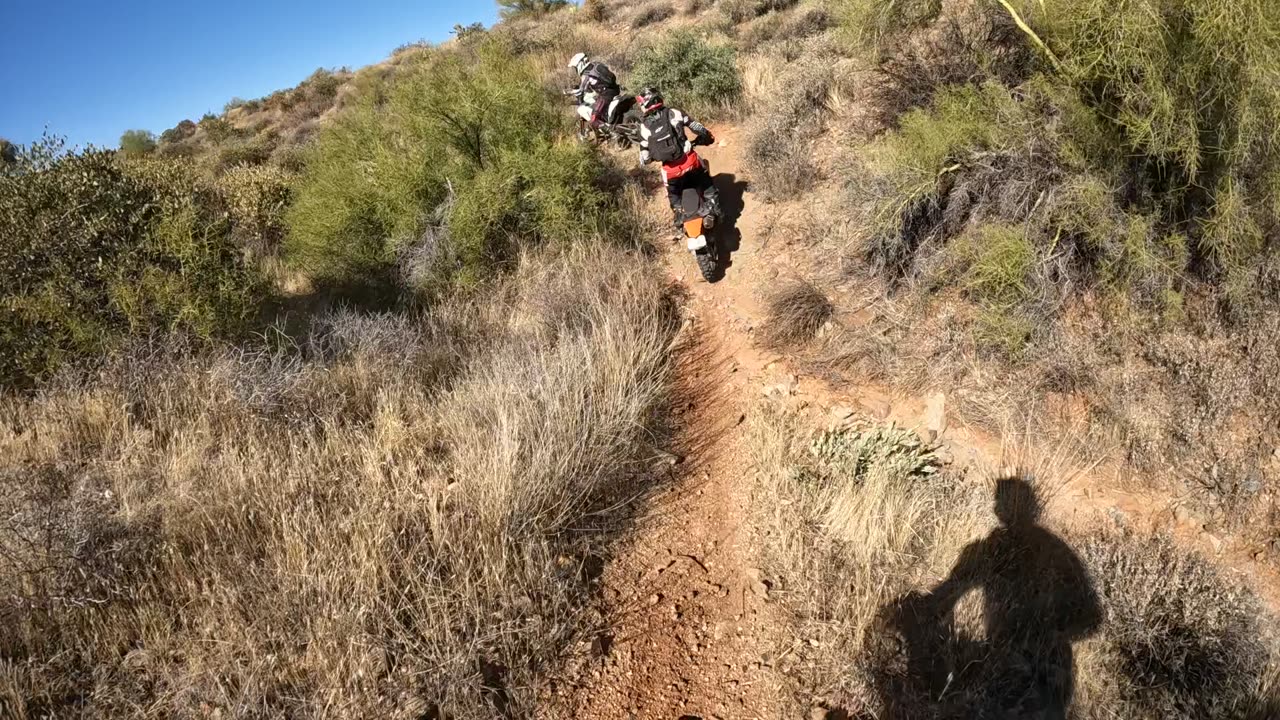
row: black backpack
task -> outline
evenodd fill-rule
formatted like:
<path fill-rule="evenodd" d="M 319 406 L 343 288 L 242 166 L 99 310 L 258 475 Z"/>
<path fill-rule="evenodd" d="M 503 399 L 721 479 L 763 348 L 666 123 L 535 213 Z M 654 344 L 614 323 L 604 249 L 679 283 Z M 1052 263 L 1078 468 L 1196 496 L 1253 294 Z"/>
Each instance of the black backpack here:
<path fill-rule="evenodd" d="M 671 123 L 670 110 L 664 109 L 650 115 L 644 119 L 644 124 L 649 132 L 648 143 L 648 150 L 651 158 L 663 163 L 673 163 L 685 157 L 685 139 Z"/>
<path fill-rule="evenodd" d="M 593 80 L 595 85 L 614 94 L 619 93 L 619 88 L 615 74 L 603 63 L 592 63 L 584 73 Z"/>

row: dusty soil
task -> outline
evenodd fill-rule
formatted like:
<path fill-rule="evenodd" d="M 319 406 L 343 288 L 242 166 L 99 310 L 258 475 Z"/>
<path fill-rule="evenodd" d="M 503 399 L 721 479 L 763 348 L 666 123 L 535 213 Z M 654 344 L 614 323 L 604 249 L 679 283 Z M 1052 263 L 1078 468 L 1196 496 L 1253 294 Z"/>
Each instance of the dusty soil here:
<path fill-rule="evenodd" d="M 720 145 L 700 151 L 710 161 L 728 208 L 742 209 L 726 236 L 735 252 L 723 281 L 706 283 L 681 243 L 663 240 L 668 273 L 688 294 L 678 367 L 678 429 L 671 487 L 654 501 L 632 540 L 606 568 L 602 579 L 604 611 L 613 634 L 595 642 L 587 660 L 575 664 L 546 715 L 555 718 L 710 720 L 797 717 L 782 695 L 783 682 L 773 665 L 789 652 L 791 638 L 785 611 L 773 603 L 750 521 L 752 470 L 745 447 L 745 420 L 763 402 L 781 403 L 809 416 L 816 427 L 853 413 L 938 434 L 953 462 L 999 469 L 1030 453 L 1055 452 L 1053 438 L 1037 449 L 957 423 L 948 415 L 945 396 L 906 397 L 870 383 L 832 384 L 829 380 L 799 375 L 792 362 L 756 347 L 754 335 L 765 319 L 761 298 L 800 261 L 789 218 L 797 209 L 765 205 L 753 195 L 738 158 L 740 134 L 732 129 L 719 131 Z M 1161 529 L 1245 576 L 1274 610 L 1280 610 L 1280 574 L 1241 540 L 1211 533 L 1175 499 L 1119 489 L 1128 486 L 1117 469 L 1069 458 L 1049 510 L 1063 526 L 1122 520 L 1135 526 Z M 820 707 L 798 713 L 825 717 Z M 653 202 L 666 204 L 659 191 Z"/>

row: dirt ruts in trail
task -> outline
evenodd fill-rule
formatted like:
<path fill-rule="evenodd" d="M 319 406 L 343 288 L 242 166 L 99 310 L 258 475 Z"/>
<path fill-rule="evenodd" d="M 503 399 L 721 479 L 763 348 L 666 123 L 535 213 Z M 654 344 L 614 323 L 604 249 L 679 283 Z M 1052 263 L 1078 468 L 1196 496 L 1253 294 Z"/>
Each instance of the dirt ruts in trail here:
<path fill-rule="evenodd" d="M 763 572 L 748 520 L 751 488 L 744 422 L 758 391 L 754 384 L 766 360 L 752 345 L 746 309 L 753 309 L 752 284 L 733 269 L 715 286 L 704 282 L 684 245 L 673 241 L 665 256 L 673 280 L 684 285 L 689 293 L 677 365 L 674 482 L 652 505 L 631 543 L 605 570 L 601 583 L 612 634 L 596 643 L 596 657 L 556 716 L 614 720 L 641 718 L 699 719 L 780 718 L 773 662 L 779 650 L 780 611 L 770 604 L 771 582 Z M 723 131 L 724 142 L 701 151 L 711 163 L 732 220 L 727 227 L 731 249 L 739 249 L 739 266 L 752 250 L 755 209 L 738 174 L 735 134 Z"/>

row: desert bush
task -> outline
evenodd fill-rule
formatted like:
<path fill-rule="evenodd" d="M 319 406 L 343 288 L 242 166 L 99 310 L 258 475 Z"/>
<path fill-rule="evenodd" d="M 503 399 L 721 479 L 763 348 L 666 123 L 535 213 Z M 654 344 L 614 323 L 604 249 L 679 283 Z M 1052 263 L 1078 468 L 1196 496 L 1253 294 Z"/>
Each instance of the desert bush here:
<path fill-rule="evenodd" d="M 431 211 L 448 197 L 450 185 L 461 194 L 476 175 L 488 173 L 491 189 L 498 180 L 492 170 L 502 163 L 513 163 L 520 153 L 545 153 L 561 124 L 528 65 L 518 60 L 497 40 L 476 47 L 472 56 L 444 52 L 396 77 L 381 106 L 366 97 L 323 128 L 307 154 L 306 173 L 299 183 L 296 201 L 289 214 L 289 253 L 317 277 L 360 282 L 390 274 L 398 251 L 421 236 Z M 558 189 L 525 187 L 502 194 L 520 193 L 521 202 L 533 197 L 550 198 Z M 519 218 L 493 216 L 488 219 L 495 227 Z M 545 172 L 525 178 L 549 178 L 555 173 Z M 488 225 L 473 232 L 490 233 Z"/>
<path fill-rule="evenodd" d="M 602 168 L 596 155 L 587 148 L 573 145 L 544 145 L 529 150 L 503 155 L 459 188 L 447 220 L 456 260 L 456 272 L 461 283 L 474 283 L 483 279 L 494 270 L 510 263 L 522 243 L 544 243 L 567 244 L 583 241 L 606 232 L 607 198 L 595 185 Z"/>
<path fill-rule="evenodd" d="M 268 162 L 275 147 L 275 138 L 268 136 L 259 136 L 228 143 L 217 150 L 217 168 L 219 172 L 224 172 L 232 168 L 243 166 L 257 166 Z"/>
<path fill-rule="evenodd" d="M 720 112 L 734 104 L 741 93 L 741 81 L 732 48 L 713 44 L 689 31 L 677 31 L 656 44 L 641 51 L 636 60 L 633 75 L 637 87 L 658 86 L 674 105 L 696 114 L 706 114 Z"/>
<path fill-rule="evenodd" d="M 767 299 L 767 323 L 764 335 L 765 345 L 777 349 L 781 349 L 800 345 L 812 339 L 833 314 L 832 302 L 816 286 L 806 281 L 794 281 L 771 293 Z"/>
<path fill-rule="evenodd" d="M 0 270 L 12 281 L 5 286 L 0 330 L 0 382 L 20 384 L 47 375 L 66 361 L 95 356 L 135 334 L 158 328 L 187 331 L 204 338 L 238 333 L 257 312 L 262 290 L 255 273 L 243 261 L 213 194 L 201 186 L 188 167 L 166 160 L 122 162 L 109 152 L 90 151 L 66 153 L 58 142 L 47 140 L 30 147 L 18 159 L 17 168 L 0 176 Z"/>
<path fill-rule="evenodd" d="M 347 311 L 322 319 L 302 350 L 227 350 L 190 356 L 161 343 L 123 356 L 101 373 L 62 385 L 35 399 L 0 399 L 0 502 L 6 517 L 0 528 L 0 644 L 10 661 L 0 665 L 0 692 L 17 715 L 68 714 L 86 718 L 219 715 L 491 718 L 496 703 L 516 717 L 533 716 L 547 674 L 576 639 L 589 636 L 593 562 L 606 555 L 644 481 L 640 468 L 664 393 L 673 317 L 654 266 L 597 246 L 532 258 L 514 279 L 470 300 L 437 307 L 431 316 L 365 315 Z"/>
<path fill-rule="evenodd" d="M 817 173 L 812 154 L 813 139 L 822 134 L 825 119 L 830 111 L 830 96 L 835 74 L 827 62 L 814 60 L 798 63 L 784 74 L 777 89 L 769 94 L 765 103 L 759 103 L 759 109 L 750 122 L 747 133 L 746 163 L 764 196 L 771 200 L 795 199 L 814 185 Z"/>
<path fill-rule="evenodd" d="M 198 127 L 196 123 L 186 118 L 174 127 L 164 131 L 160 137 L 161 144 L 173 144 L 178 143 L 189 138 L 196 133 Z"/>
<path fill-rule="evenodd" d="M 199 121 L 198 126 L 205 134 L 209 141 L 215 144 L 220 144 L 241 134 L 233 124 L 224 118 L 207 113 Z"/>
<path fill-rule="evenodd" d="M 152 153 L 156 148 L 156 139 L 153 133 L 145 130 L 127 130 L 122 134 L 119 144 L 120 151 L 126 155 L 138 156 Z"/>
<path fill-rule="evenodd" d="M 721 0 L 718 5 L 723 13 L 730 22 L 737 24 L 768 13 L 787 9 L 796 5 L 799 0 Z"/>
<path fill-rule="evenodd" d="M 639 29 L 670 18 L 675 14 L 675 8 L 666 0 L 660 0 L 659 2 L 651 3 L 640 8 L 632 18 L 630 24 L 633 29 Z"/>
<path fill-rule="evenodd" d="M 1130 531 L 1116 531 L 1091 537 L 1080 548 L 1096 579 L 1106 613 L 1105 626 L 1091 672 L 1105 673 L 1113 679 L 1105 685 L 1112 715 L 1178 719 L 1238 718 L 1247 716 L 1259 700 L 1259 684 L 1271 655 L 1262 610 L 1253 593 L 1228 579 L 1203 558 L 1186 554 L 1166 539 L 1141 537 Z"/>
<path fill-rule="evenodd" d="M 539 16 L 569 6 L 568 0 L 498 0 L 501 14 L 504 18 L 514 18 L 530 16 Z"/>
<path fill-rule="evenodd" d="M 608 19 L 608 9 L 606 6 L 606 0 L 584 0 L 581 9 L 582 12 L 587 19 L 594 22 L 602 22 Z"/>
<path fill-rule="evenodd" d="M 234 235 L 240 243 L 260 255 L 274 255 L 279 251 L 287 229 L 284 219 L 291 197 L 291 179 L 286 171 L 275 167 L 242 165 L 231 168 L 218 179 L 217 186 L 228 213 Z"/>

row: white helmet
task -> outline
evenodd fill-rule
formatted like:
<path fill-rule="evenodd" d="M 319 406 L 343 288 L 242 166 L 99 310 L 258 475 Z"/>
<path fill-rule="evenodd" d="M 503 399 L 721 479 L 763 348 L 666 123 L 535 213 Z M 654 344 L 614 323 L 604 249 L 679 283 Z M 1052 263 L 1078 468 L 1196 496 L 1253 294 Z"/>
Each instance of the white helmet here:
<path fill-rule="evenodd" d="M 579 52 L 572 57 L 568 63 L 567 67 L 575 70 L 581 76 L 586 70 L 589 64 L 589 58 L 585 53 Z"/>

